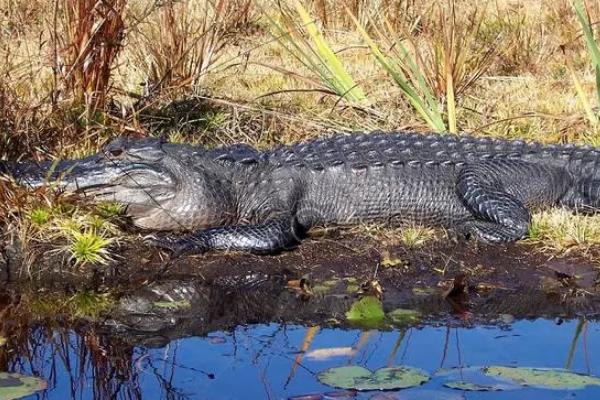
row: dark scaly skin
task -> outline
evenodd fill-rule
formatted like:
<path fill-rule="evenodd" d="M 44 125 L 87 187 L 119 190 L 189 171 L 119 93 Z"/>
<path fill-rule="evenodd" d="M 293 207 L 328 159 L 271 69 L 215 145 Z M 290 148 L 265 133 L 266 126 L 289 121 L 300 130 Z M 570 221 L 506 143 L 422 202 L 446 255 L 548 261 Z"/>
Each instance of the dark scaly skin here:
<path fill-rule="evenodd" d="M 239 145 L 213 150 L 164 142 L 156 139 L 133 140 L 121 139 L 110 144 L 99 154 L 86 159 L 65 161 L 59 164 L 49 180 L 57 180 L 60 173 L 64 190 L 75 190 L 99 200 L 114 200 L 127 205 L 127 213 L 136 225 L 149 229 L 196 231 L 182 236 L 158 235 L 151 241 L 178 254 L 200 252 L 214 249 L 251 251 L 261 253 L 275 252 L 296 245 L 309 229 L 316 226 L 380 223 L 392 225 L 410 223 L 442 226 L 471 234 L 486 242 L 511 242 L 525 237 L 530 225 L 530 209 L 561 205 L 582 212 L 594 212 L 600 204 L 600 151 L 589 147 L 565 146 L 545 146 L 541 144 L 476 138 L 467 136 L 431 135 L 398 132 L 342 135 L 261 152 L 249 146 Z M 8 167 L 16 178 L 33 186 L 41 184 L 40 173 L 27 164 Z"/>

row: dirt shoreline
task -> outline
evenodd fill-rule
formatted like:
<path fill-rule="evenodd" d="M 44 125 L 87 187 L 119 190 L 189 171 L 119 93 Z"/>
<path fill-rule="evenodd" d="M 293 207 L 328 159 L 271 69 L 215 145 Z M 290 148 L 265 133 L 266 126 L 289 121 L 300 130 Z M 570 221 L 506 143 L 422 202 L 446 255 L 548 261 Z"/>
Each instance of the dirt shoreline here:
<path fill-rule="evenodd" d="M 23 290 L 72 292 L 86 290 L 111 293 L 119 302 L 119 306 L 125 314 L 139 314 L 131 304 L 173 301 L 174 293 L 186 292 L 182 299 L 193 305 L 182 312 L 182 317 L 193 315 L 205 322 L 209 320 L 220 321 L 217 325 L 205 323 L 202 329 L 218 328 L 231 324 L 276 321 L 306 323 L 321 323 L 334 320 L 343 321 L 345 312 L 358 295 L 356 290 L 361 284 L 375 279 L 383 289 L 382 301 L 385 309 L 405 308 L 416 309 L 429 318 L 459 317 L 472 322 L 485 322 L 506 314 L 515 318 L 595 316 L 600 314 L 600 269 L 591 261 L 595 256 L 589 254 L 585 257 L 573 255 L 559 257 L 544 253 L 525 243 L 502 245 L 486 245 L 472 241 L 458 242 L 447 240 L 429 241 L 416 250 L 398 246 L 385 247 L 374 240 L 346 235 L 308 240 L 296 249 L 272 256 L 215 252 L 198 256 L 188 256 L 169 261 L 167 255 L 137 242 L 124 243 L 119 250 L 120 255 L 112 265 L 82 269 L 77 273 L 59 267 L 63 256 L 53 254 L 38 258 L 36 270 L 41 271 L 30 277 L 7 272 L 6 261 L 0 269 L 6 292 L 18 293 Z M 149 313 L 161 316 L 163 311 L 173 315 L 173 310 L 153 310 Z M 289 287 L 302 278 L 306 288 Z"/>

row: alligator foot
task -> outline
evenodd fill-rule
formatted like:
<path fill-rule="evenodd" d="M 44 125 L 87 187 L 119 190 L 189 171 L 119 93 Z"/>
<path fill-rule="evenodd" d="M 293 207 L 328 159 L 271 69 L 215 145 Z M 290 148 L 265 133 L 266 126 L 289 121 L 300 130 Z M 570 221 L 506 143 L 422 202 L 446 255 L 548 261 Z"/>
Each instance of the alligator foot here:
<path fill-rule="evenodd" d="M 519 224 L 508 226 L 486 221 L 473 221 L 468 223 L 463 227 L 464 231 L 468 231 L 476 237 L 477 239 L 487 243 L 507 243 L 522 239 L 526 236 L 528 226 L 526 222 Z"/>
<path fill-rule="evenodd" d="M 143 237 L 143 241 L 147 244 L 163 249 L 171 251 L 171 259 L 177 258 L 182 255 L 189 254 L 201 254 L 207 251 L 208 247 L 199 240 L 194 238 L 193 236 L 177 237 L 166 235 L 161 235 L 154 234 Z"/>

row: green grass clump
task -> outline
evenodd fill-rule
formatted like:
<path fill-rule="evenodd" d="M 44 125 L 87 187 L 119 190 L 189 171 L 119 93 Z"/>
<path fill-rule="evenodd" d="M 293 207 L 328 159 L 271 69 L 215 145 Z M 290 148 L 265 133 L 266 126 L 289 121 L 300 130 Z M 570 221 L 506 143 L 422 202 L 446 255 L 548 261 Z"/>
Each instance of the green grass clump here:
<path fill-rule="evenodd" d="M 37 207 L 32 210 L 29 214 L 29 218 L 34 225 L 41 226 L 46 225 L 51 219 L 52 215 L 51 211 L 47 208 Z"/>
<path fill-rule="evenodd" d="M 568 210 L 562 209 L 554 209 L 535 214 L 530 227 L 528 241 L 537 245 L 542 249 L 560 253 L 567 253 L 573 251 L 586 251 L 592 246 L 600 244 L 600 216 L 575 215 Z"/>
<path fill-rule="evenodd" d="M 416 226 L 411 227 L 407 227 L 400 230 L 400 242 L 406 247 L 411 249 L 420 247 L 426 242 L 433 239 L 435 236 L 435 230 L 431 228 Z"/>
<path fill-rule="evenodd" d="M 117 227 L 101 216 L 94 214 L 77 211 L 75 214 L 64 217 L 58 221 L 53 230 L 54 237 L 59 238 L 66 239 L 67 244 L 61 249 L 70 254 L 70 258 L 76 265 L 95 264 L 100 264 L 105 265 L 112 260 L 110 246 L 118 242 L 119 231 Z"/>
<path fill-rule="evenodd" d="M 93 229 L 89 229 L 82 231 L 71 231 L 69 239 L 70 243 L 67 249 L 71 255 L 71 259 L 75 261 L 76 264 L 106 264 L 112 260 L 108 247 L 114 242 L 114 238 L 106 238 Z"/>
<path fill-rule="evenodd" d="M 397 227 L 390 227 L 379 225 L 362 225 L 357 229 L 360 234 L 369 236 L 385 246 L 390 246 L 401 245 L 409 249 L 415 249 L 423 246 L 426 242 L 434 240 L 445 236 L 445 232 L 439 229 L 417 225 L 405 225 Z"/>
<path fill-rule="evenodd" d="M 123 213 L 124 209 L 124 206 L 118 203 L 114 202 L 104 202 L 106 203 L 101 203 L 96 206 L 96 208 L 101 217 L 106 218 L 110 218 L 115 217 Z"/>

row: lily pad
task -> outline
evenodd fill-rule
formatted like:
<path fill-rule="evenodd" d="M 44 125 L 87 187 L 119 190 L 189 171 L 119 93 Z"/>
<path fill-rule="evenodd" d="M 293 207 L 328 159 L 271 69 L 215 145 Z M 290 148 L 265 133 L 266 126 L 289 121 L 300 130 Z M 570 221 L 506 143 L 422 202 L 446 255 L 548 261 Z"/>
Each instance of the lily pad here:
<path fill-rule="evenodd" d="M 375 327 L 381 324 L 385 319 L 385 314 L 380 300 L 374 296 L 366 296 L 353 303 L 350 309 L 346 314 L 346 317 L 349 322 L 366 327 Z"/>
<path fill-rule="evenodd" d="M 327 369 L 319 374 L 318 378 L 321 383 L 338 388 L 348 389 L 352 389 L 360 391 L 371 390 L 389 390 L 400 389 L 418 386 L 428 381 L 430 377 L 425 371 L 415 368 L 405 366 L 401 366 L 382 368 L 374 372 L 359 366 L 346 366 Z"/>
<path fill-rule="evenodd" d="M 324 400 L 347 399 L 353 399 L 356 395 L 356 391 L 352 390 L 341 390 L 337 391 L 322 393 L 316 393 L 296 396 L 290 397 L 286 400 Z"/>
<path fill-rule="evenodd" d="M 519 385 L 539 388 L 565 390 L 572 390 L 585 388 L 586 386 L 593 385 L 600 386 L 600 378 L 582 374 L 575 373 L 564 369 L 538 368 L 513 367 L 499 366 L 491 366 L 484 369 L 486 375 L 509 380 L 514 382 Z"/>
<path fill-rule="evenodd" d="M 465 400 L 464 396 L 455 392 L 445 391 L 414 389 L 410 389 L 406 391 L 377 393 L 371 396 L 368 400 Z"/>
<path fill-rule="evenodd" d="M 525 387 L 562 390 L 572 390 L 581 389 L 589 385 L 600 385 L 600 378 L 576 373 L 562 369 L 517 367 L 498 366 L 458 368 L 440 371 L 436 375 L 448 379 L 444 386 L 455 389 L 473 391 L 494 391 L 519 389 Z"/>
<path fill-rule="evenodd" d="M 506 380 L 491 376 L 485 374 L 485 367 L 463 367 L 461 368 L 453 368 L 438 371 L 435 375 L 437 377 L 443 377 L 446 381 L 443 386 L 453 389 L 468 391 L 500 391 L 520 389 L 522 386 Z"/>
<path fill-rule="evenodd" d="M 12 400 L 28 396 L 40 390 L 46 389 L 47 383 L 42 379 L 36 377 L 23 375 L 15 373 L 0 372 L 0 399 L 7 400 Z"/>
<path fill-rule="evenodd" d="M 409 325 L 417 323 L 420 321 L 421 315 L 418 311 L 409 309 L 404 309 L 398 308 L 388 313 L 387 315 L 395 325 Z"/>
<path fill-rule="evenodd" d="M 444 383 L 444 386 L 453 389 L 461 390 L 466 391 L 494 391 L 511 390 L 516 389 L 519 387 L 510 386 L 506 386 L 502 383 L 485 384 L 481 383 L 477 383 L 465 381 L 452 381 Z"/>

